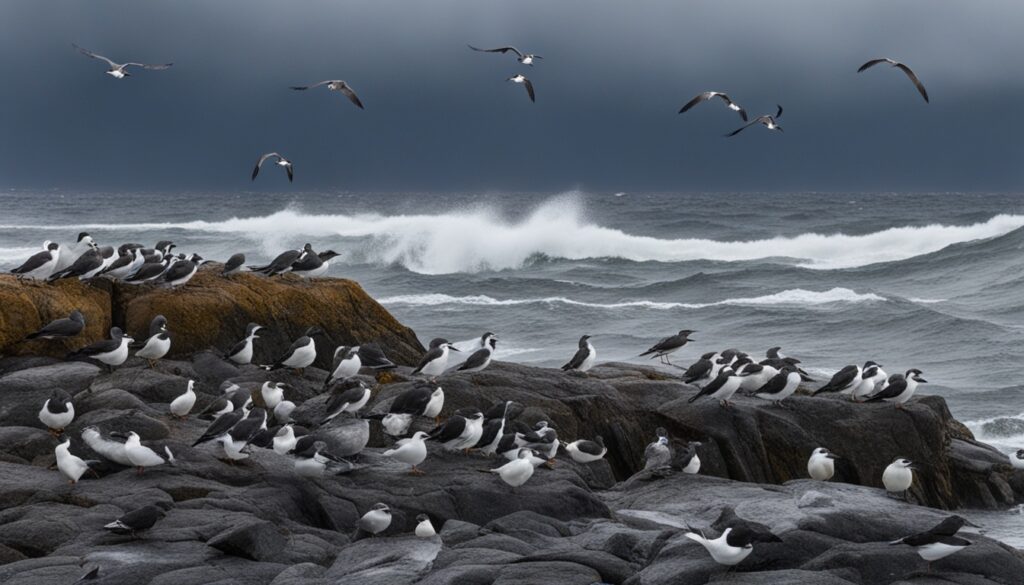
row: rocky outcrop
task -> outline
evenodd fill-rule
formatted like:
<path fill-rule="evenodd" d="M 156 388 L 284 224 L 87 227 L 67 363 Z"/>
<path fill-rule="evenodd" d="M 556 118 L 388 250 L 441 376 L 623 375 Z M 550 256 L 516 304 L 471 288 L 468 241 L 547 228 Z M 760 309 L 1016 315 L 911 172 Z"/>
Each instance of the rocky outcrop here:
<path fill-rule="evenodd" d="M 70 278 L 53 284 L 23 284 L 4 274 L 0 280 L 0 355 L 28 355 L 62 357 L 70 350 L 106 337 L 111 325 L 116 325 L 138 338 L 146 337 L 151 319 L 160 313 L 168 318 L 172 335 L 171 357 L 189 356 L 207 348 L 228 349 L 243 336 L 247 324 L 252 321 L 268 327 L 257 344 L 255 361 L 269 364 L 309 327 L 317 324 L 327 333 L 317 341 L 324 344 L 316 365 L 329 368 L 333 347 L 373 342 L 387 348 L 389 357 L 397 363 L 414 364 L 423 350 L 413 331 L 398 322 L 354 281 L 339 279 L 302 280 L 295 277 L 267 278 L 245 273 L 222 279 L 212 267 L 201 270 L 184 288 L 170 289 L 148 285 L 132 286 L 99 279 L 89 285 Z M 87 328 L 82 334 L 66 342 L 37 341 L 27 344 L 20 340 L 52 319 L 64 317 L 77 307 L 86 316 Z"/>

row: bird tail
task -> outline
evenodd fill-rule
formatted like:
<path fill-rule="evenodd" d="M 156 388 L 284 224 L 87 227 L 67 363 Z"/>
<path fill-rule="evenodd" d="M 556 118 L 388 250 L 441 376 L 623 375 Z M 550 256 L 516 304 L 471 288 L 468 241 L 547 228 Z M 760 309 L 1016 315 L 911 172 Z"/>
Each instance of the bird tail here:
<path fill-rule="evenodd" d="M 892 541 L 889 542 L 890 545 L 896 545 L 903 544 L 904 542 L 904 538 L 902 538 Z"/>
<path fill-rule="evenodd" d="M 648 355 L 654 353 L 654 350 L 649 350 L 639 354 L 638 358 L 639 357 L 643 357 Z"/>
<path fill-rule="evenodd" d="M 702 545 L 706 545 L 708 541 L 704 535 L 702 531 L 693 528 L 688 526 L 688 531 L 683 535 L 687 538 Z"/>
<path fill-rule="evenodd" d="M 699 393 L 688 399 L 688 403 L 692 403 L 700 397 L 702 395 Z"/>
<path fill-rule="evenodd" d="M 176 460 L 173 454 L 167 445 L 166 447 L 165 445 L 164 449 L 167 456 L 167 460 L 170 465 L 176 465 Z"/>
<path fill-rule="evenodd" d="M 39 332 L 35 332 L 26 336 L 23 340 L 24 341 L 32 340 L 37 338 L 38 336 L 39 338 Z"/>
<path fill-rule="evenodd" d="M 834 391 L 830 384 L 826 384 L 812 393 L 812 396 L 815 396 L 821 393 L 830 392 Z"/>

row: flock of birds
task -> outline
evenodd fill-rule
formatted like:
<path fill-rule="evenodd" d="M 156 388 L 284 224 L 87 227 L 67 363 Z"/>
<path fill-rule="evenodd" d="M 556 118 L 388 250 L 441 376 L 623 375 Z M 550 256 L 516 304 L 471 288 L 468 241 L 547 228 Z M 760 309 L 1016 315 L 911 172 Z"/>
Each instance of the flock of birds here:
<path fill-rule="evenodd" d="M 381 455 L 406 465 L 412 474 L 420 474 L 429 454 L 427 444 L 433 442 L 450 451 L 476 451 L 508 462 L 489 470 L 514 489 L 528 483 L 538 465 L 552 465 L 560 446 L 578 464 L 600 461 L 608 451 L 601 437 L 560 442 L 556 429 L 544 420 L 531 427 L 517 420 L 525 407 L 513 401 L 498 402 L 485 410 L 463 407 L 441 422 L 445 396 L 436 379 L 447 374 L 479 372 L 490 366 L 499 338 L 489 331 L 463 350 L 444 338 L 435 338 L 411 374 L 423 380 L 397 395 L 383 414 L 364 414 L 373 391 L 357 374 L 396 368 L 377 344 L 337 347 L 323 387 L 324 407 L 316 429 L 303 428 L 290 418 L 297 405 L 284 397 L 290 386 L 269 380 L 255 390 L 224 382 L 221 396 L 198 414 L 213 421 L 192 445 L 219 444 L 226 461 L 245 460 L 253 448 L 264 448 L 293 458 L 295 473 L 303 478 L 348 473 L 361 466 L 331 453 L 316 431 L 342 416 L 379 420 L 384 432 L 398 440 Z M 737 349 L 706 353 L 683 371 L 683 381 L 700 389 L 688 402 L 710 397 L 726 409 L 739 391 L 782 407 L 803 382 L 811 381 L 798 359 L 784 355 L 774 346 L 759 360 Z M 16 271 L 23 278 L 39 278 L 42 264 L 52 263 L 49 279 L 72 275 L 85 279 L 103 275 L 132 282 L 151 265 L 153 278 L 172 286 L 185 284 L 202 261 L 194 254 L 187 258 L 170 254 L 175 244 L 161 241 L 151 249 L 135 244 L 121 245 L 117 258 L 105 260 L 89 234 L 81 234 L 68 268 L 57 269 L 64 250 L 52 242 Z M 845 393 L 858 402 L 890 401 L 901 409 L 925 380 L 918 368 L 888 377 L 879 363 L 846 366 L 812 394 Z M 158 315 L 152 321 L 145 339 L 136 340 L 115 326 L 109 338 L 89 344 L 69 355 L 69 359 L 89 359 L 112 370 L 126 363 L 132 352 L 153 367 L 171 351 L 171 335 L 167 319 Z M 135 468 L 140 474 L 150 467 L 175 463 L 174 454 L 166 447 L 160 452 L 144 444 L 135 432 L 105 436 L 92 426 L 82 431 L 83 440 L 92 450 L 110 461 Z M 776 537 L 738 519 L 715 540 L 691 530 L 689 537 L 705 546 L 716 561 L 730 566 L 743 560 L 756 544 Z M 666 430 L 660 427 L 653 442 L 645 449 L 645 470 L 677 468 L 690 475 L 700 472 L 699 442 L 689 442 L 676 451 Z M 295 272 L 308 277 L 323 274 L 333 252 L 317 254 L 308 244 L 301 250 L 288 250 L 267 264 L 248 268 L 270 276 Z M 316 338 L 326 332 L 313 325 L 273 362 L 259 366 L 266 370 L 291 369 L 299 375 L 317 359 Z M 924 559 L 935 560 L 964 548 L 966 541 L 948 532 L 950 524 L 943 523 L 932 531 L 898 541 L 916 546 Z M 75 417 L 73 398 L 59 388 L 43 403 L 38 419 L 58 438 Z M 86 316 L 76 310 L 27 336 L 25 341 L 65 339 L 82 333 Z M 899 456 L 883 470 L 882 483 L 890 494 L 905 494 L 914 481 L 914 462 Z M 670 357 L 693 341 L 694 330 L 680 330 L 639 354 L 675 368 Z M 74 484 L 95 464 L 73 454 L 67 436 L 55 449 L 58 470 Z M 149 506 L 133 511 L 107 526 L 111 530 L 135 533 L 152 525 L 167 511 L 159 506 Z M 223 358 L 239 366 L 253 364 L 254 345 L 265 328 L 252 322 L 236 344 L 223 353 Z M 834 477 L 836 455 L 821 446 L 812 452 L 806 466 L 809 477 L 824 482 Z M 560 369 L 585 373 L 595 365 L 597 353 L 589 335 L 579 339 L 577 351 Z M 378 534 L 390 526 L 390 510 L 382 502 L 364 515 L 358 525 L 365 534 Z M 168 404 L 169 415 L 182 420 L 191 415 L 197 401 L 194 382 L 189 380 L 183 392 Z M 235 256 L 220 271 L 227 277 L 244 267 L 244 258 Z M 434 420 L 433 430 L 408 433 L 416 419 Z M 422 518 L 415 533 L 430 537 L 435 533 L 429 518 Z M 1015 467 L 1024 469 L 1024 448 L 1010 459 Z M 451 364 L 452 352 L 462 351 L 467 359 Z M 79 274 L 83 257 L 90 257 L 88 272 Z M 94 265 L 97 261 L 109 262 L 104 269 Z"/>
<path fill-rule="evenodd" d="M 681 107 L 680 114 L 703 102 L 718 98 L 730 109 L 737 112 L 746 124 L 724 136 L 733 137 L 751 126 L 759 124 L 769 130 L 783 132 L 778 122 L 784 112 L 782 106 L 778 105 L 775 114 L 764 114 L 749 121 L 747 112 L 725 93 L 718 91 L 706 91 L 699 94 Z M 72 43 L 73 47 L 85 56 L 105 62 L 108 67 L 107 74 L 119 80 L 132 75 L 126 69 L 133 67 L 149 70 L 162 70 L 170 68 L 173 64 L 147 64 L 135 62 L 117 63 L 111 59 L 80 47 Z M 302 91 L 323 87 L 329 91 L 339 93 L 360 109 L 365 109 L 363 103 L 349 83 L 344 80 L 334 79 L 303 86 L 291 86 L 291 90 Z M 905 64 L 889 58 L 879 58 L 867 61 L 857 69 L 858 74 L 878 64 L 888 64 L 904 73 L 914 85 L 925 101 L 929 102 L 927 91 L 915 73 Z M 493 48 L 479 48 L 472 45 L 467 45 L 472 51 L 505 55 L 511 53 L 519 63 L 532 67 L 536 61 L 544 59 L 540 55 L 523 52 L 512 46 L 505 46 Z M 286 171 L 289 182 L 294 180 L 294 163 L 277 152 L 270 152 L 260 155 L 251 174 L 252 181 L 256 179 L 264 163 L 269 160 Z M 537 101 L 533 82 L 520 72 L 505 80 L 524 87 L 531 102 Z"/>

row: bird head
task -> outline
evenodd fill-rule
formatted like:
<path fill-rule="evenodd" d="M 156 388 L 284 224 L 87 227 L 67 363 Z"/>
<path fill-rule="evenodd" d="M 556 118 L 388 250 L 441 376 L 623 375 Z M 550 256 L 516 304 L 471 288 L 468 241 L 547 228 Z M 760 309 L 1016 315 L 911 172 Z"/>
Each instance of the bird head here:
<path fill-rule="evenodd" d="M 908 370 L 907 369 L 906 376 L 907 379 L 912 379 L 920 383 L 928 383 L 922 376 L 921 378 L 922 372 L 917 368 Z"/>

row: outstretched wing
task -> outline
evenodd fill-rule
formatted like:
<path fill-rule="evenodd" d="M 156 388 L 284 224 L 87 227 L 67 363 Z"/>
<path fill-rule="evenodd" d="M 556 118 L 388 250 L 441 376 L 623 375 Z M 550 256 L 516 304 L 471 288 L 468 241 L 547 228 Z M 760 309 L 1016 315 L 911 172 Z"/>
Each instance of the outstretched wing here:
<path fill-rule="evenodd" d="M 315 88 L 330 83 L 335 80 L 325 80 L 315 84 L 306 86 L 290 86 L 290 89 L 297 90 L 301 91 Z"/>
<path fill-rule="evenodd" d="M 857 71 L 859 73 L 871 67 L 880 63 L 892 63 L 891 59 L 885 58 L 876 59 L 870 60 L 859 67 Z"/>
<path fill-rule="evenodd" d="M 736 135 L 752 125 L 759 123 L 760 118 L 750 122 L 734 131 L 730 133 L 725 135 L 725 137 L 731 137 Z"/>
<path fill-rule="evenodd" d="M 141 67 L 141 68 L 149 70 L 164 70 L 170 68 L 174 63 L 160 64 L 148 64 L 133 62 L 124 63 L 124 67 L 133 66 Z"/>
<path fill-rule="evenodd" d="M 118 65 L 110 59 L 104 56 L 97 54 L 72 43 L 72 46 L 81 53 L 89 57 L 107 62 L 111 67 L 115 67 Z"/>
<path fill-rule="evenodd" d="M 256 178 L 263 163 L 269 158 L 273 157 L 282 158 L 279 154 L 275 152 L 271 152 L 262 155 L 258 160 L 253 171 L 252 176 L 252 181 Z"/>
<path fill-rule="evenodd" d="M 535 102 L 535 95 L 534 88 L 532 82 L 528 79 L 524 79 L 524 85 L 532 102 Z"/>
<path fill-rule="evenodd" d="M 896 63 L 895 66 L 904 72 L 913 83 L 926 102 L 930 104 L 928 95 L 923 85 L 913 71 L 905 65 L 901 63 Z"/>
<path fill-rule="evenodd" d="M 698 104 L 711 98 L 712 92 L 704 92 L 699 94 L 682 106 L 678 113 L 683 113 L 689 110 Z"/>
<path fill-rule="evenodd" d="M 365 109 L 362 103 L 356 94 L 349 85 L 345 83 L 341 86 L 340 90 L 351 102 L 361 109 Z"/>
<path fill-rule="evenodd" d="M 487 49 L 478 48 L 472 45 L 466 45 L 470 48 L 475 51 L 482 52 L 501 53 L 503 54 L 509 51 L 514 52 L 517 56 L 521 58 L 523 56 L 521 52 L 514 47 L 509 46 Z"/>

